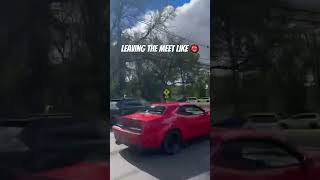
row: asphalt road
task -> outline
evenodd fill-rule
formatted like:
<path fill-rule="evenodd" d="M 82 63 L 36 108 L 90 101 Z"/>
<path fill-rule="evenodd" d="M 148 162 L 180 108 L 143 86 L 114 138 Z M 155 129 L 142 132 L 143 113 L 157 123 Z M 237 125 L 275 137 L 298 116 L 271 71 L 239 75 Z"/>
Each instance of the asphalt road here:
<path fill-rule="evenodd" d="M 169 156 L 158 151 L 148 151 L 141 154 L 131 151 L 124 145 L 116 145 L 113 133 L 111 131 L 110 136 L 110 164 L 111 180 L 130 180 L 134 179 L 145 180 L 154 180 L 158 179 L 163 180 L 210 180 L 209 174 L 210 164 L 209 151 L 210 153 L 209 144 L 209 140 L 204 138 L 193 142 L 187 145 L 179 154 Z"/>

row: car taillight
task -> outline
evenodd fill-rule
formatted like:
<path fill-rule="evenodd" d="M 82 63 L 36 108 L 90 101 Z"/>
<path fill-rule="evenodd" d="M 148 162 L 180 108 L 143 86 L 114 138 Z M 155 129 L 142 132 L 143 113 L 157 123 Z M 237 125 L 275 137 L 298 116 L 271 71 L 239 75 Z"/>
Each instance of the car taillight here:
<path fill-rule="evenodd" d="M 118 118 L 116 122 L 116 126 L 118 126 L 124 129 L 125 129 L 135 132 L 141 132 L 143 128 L 143 123 L 141 121 L 137 120 L 132 120 L 128 119 Z"/>
<path fill-rule="evenodd" d="M 143 128 L 143 125 L 141 121 L 135 120 L 131 120 L 133 121 L 130 121 L 128 128 L 130 130 L 137 132 L 141 132 Z"/>

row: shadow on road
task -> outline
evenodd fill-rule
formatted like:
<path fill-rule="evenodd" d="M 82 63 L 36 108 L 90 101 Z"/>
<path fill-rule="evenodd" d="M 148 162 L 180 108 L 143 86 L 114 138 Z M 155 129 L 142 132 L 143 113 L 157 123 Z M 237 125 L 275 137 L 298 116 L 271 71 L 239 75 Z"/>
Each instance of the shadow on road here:
<path fill-rule="evenodd" d="M 208 172 L 210 167 L 209 152 L 209 140 L 206 138 L 201 138 L 201 139 L 188 143 L 184 149 L 178 154 L 174 155 L 167 155 L 158 150 L 156 151 L 148 151 L 140 153 L 134 152 L 127 148 L 119 152 L 121 156 L 134 166 L 151 175 L 156 178 L 166 180 L 183 180 L 197 176 L 203 173 Z"/>

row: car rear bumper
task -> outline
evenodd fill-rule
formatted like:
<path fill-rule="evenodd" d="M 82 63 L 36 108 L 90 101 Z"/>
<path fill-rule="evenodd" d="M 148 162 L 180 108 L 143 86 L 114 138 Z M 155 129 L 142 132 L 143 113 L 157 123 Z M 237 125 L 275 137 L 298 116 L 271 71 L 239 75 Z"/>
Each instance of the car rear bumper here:
<path fill-rule="evenodd" d="M 117 145 L 123 144 L 129 146 L 134 146 L 140 148 L 159 148 L 159 146 L 155 137 L 154 139 L 154 135 L 147 135 L 142 133 L 138 133 L 127 130 L 117 126 L 113 126 L 112 129 L 116 142 Z"/>

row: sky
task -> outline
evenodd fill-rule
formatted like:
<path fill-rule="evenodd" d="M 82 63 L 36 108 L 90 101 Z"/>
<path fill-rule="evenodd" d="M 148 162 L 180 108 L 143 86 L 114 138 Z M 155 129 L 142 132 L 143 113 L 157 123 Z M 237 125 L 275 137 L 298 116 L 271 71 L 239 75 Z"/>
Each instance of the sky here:
<path fill-rule="evenodd" d="M 189 2 L 191 1 L 189 0 L 153 0 L 151 3 L 146 6 L 146 9 L 149 10 L 154 10 L 162 8 L 165 4 L 168 4 L 174 7 L 177 7 Z"/>
<path fill-rule="evenodd" d="M 168 22 L 168 30 L 173 33 L 185 38 L 186 38 L 196 44 L 200 44 L 200 61 L 205 64 L 210 64 L 210 47 L 205 47 L 210 45 L 210 0 L 168 0 L 170 6 L 175 9 L 176 15 L 174 19 Z M 147 22 L 150 21 L 150 14 L 154 13 L 154 12 L 163 8 L 165 4 L 164 0 L 153 1 L 153 2 L 146 6 L 146 12 L 142 15 L 142 19 Z M 127 30 L 135 32 L 144 32 L 146 25 L 142 23 L 138 22 L 128 29 Z M 186 44 L 191 44 L 191 42 L 186 42 Z"/>

